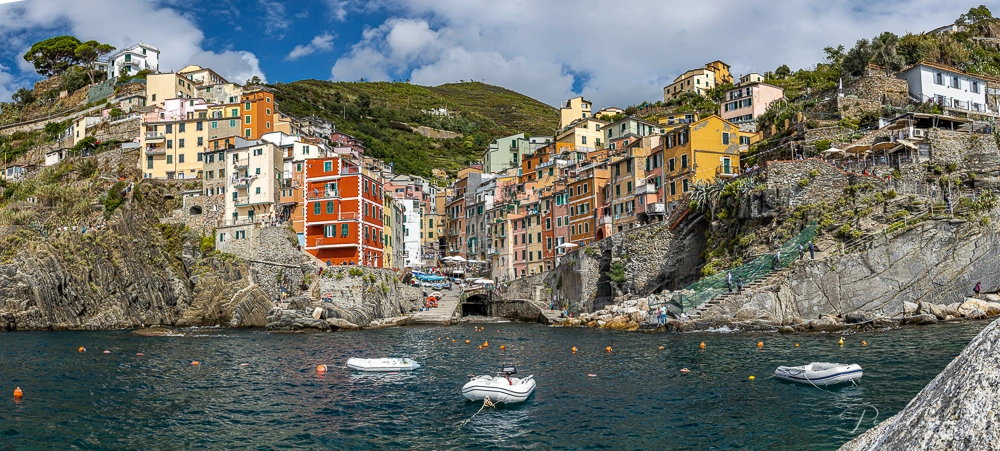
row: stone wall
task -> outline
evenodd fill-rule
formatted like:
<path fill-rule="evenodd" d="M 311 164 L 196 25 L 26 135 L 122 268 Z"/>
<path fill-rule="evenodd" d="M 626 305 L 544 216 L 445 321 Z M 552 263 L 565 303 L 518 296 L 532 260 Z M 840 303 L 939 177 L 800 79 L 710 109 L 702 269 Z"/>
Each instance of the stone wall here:
<path fill-rule="evenodd" d="M 205 233 L 210 233 L 224 223 L 225 209 L 225 199 L 223 195 L 216 195 L 208 196 L 201 194 L 184 196 L 182 209 L 174 211 L 169 221 L 175 223 L 182 223 L 194 230 Z M 214 239 L 218 240 L 218 234 Z M 223 247 L 228 246 L 226 243 Z"/>
<path fill-rule="evenodd" d="M 786 276 L 772 280 L 769 284 L 747 291 L 745 295 L 729 297 L 718 306 L 707 311 L 702 317 L 718 316 L 740 320 L 767 319 L 774 322 L 793 324 L 800 319 L 815 319 L 822 315 L 842 315 L 853 312 L 866 312 L 890 316 L 903 315 L 903 303 L 920 301 L 944 305 L 963 301 L 977 282 L 981 282 L 984 293 L 1000 290 L 1000 279 L 995 278 L 1000 269 L 1000 235 L 996 230 L 959 222 L 935 221 L 922 224 L 891 239 L 876 239 L 871 250 L 840 256 L 834 255 L 822 260 L 807 260 L 796 262 Z"/>
<path fill-rule="evenodd" d="M 866 75 L 853 80 L 846 83 L 843 92 L 847 96 L 853 96 L 862 99 L 871 99 L 883 103 L 890 103 L 907 102 L 909 98 L 909 90 L 907 81 L 897 77 L 893 74 L 887 74 L 881 71 L 869 71 Z"/>
<path fill-rule="evenodd" d="M 838 109 L 843 117 L 857 118 L 865 114 L 881 114 L 882 104 L 880 98 L 863 98 L 852 96 L 838 97 Z"/>
<path fill-rule="evenodd" d="M 314 274 L 318 271 L 311 258 L 295 249 L 295 235 L 287 227 L 264 227 L 257 224 L 226 227 L 217 229 L 214 238 L 217 250 L 227 253 L 248 261 L 253 279 L 271 299 L 278 300 L 282 298 L 282 286 L 285 290 L 285 297 L 298 296 L 310 288 L 305 282 L 305 274 Z M 246 239 L 234 239 L 235 231 L 245 231 Z M 226 234 L 226 241 L 219 242 L 219 236 L 222 232 Z"/>
<path fill-rule="evenodd" d="M 366 326 L 378 319 L 402 316 L 419 308 L 423 300 L 422 289 L 401 283 L 395 273 L 388 269 L 357 266 L 336 266 L 325 268 L 312 295 L 315 308 L 322 305 L 328 312 L 326 316 L 345 319 L 356 325 Z M 332 303 L 322 304 L 323 297 L 332 298 Z"/>
<path fill-rule="evenodd" d="M 488 309 L 487 315 L 491 317 L 503 318 L 520 321 L 535 322 L 539 321 L 543 316 L 540 309 L 530 301 L 522 300 L 514 300 L 503 302 L 492 302 L 487 305 Z"/>
<path fill-rule="evenodd" d="M 834 197 L 840 196 L 845 188 L 850 185 L 865 182 L 870 182 L 876 185 L 876 189 L 885 189 L 885 181 L 881 178 L 846 172 L 820 159 L 807 159 L 803 160 L 773 161 L 768 163 L 766 174 L 766 194 L 773 196 L 777 202 L 772 208 L 778 206 L 793 208 L 805 204 L 814 204 L 830 200 Z M 800 185 L 801 181 L 805 181 L 805 186 Z"/>
<path fill-rule="evenodd" d="M 105 122 L 98 125 L 92 135 L 99 141 L 103 142 L 112 140 L 123 141 L 132 141 L 139 138 L 141 117 L 134 117 L 124 120 L 113 122 Z"/>
<path fill-rule="evenodd" d="M 461 133 L 437 129 L 425 126 L 420 126 L 416 127 L 411 127 L 412 131 L 429 138 L 436 139 L 451 139 L 464 137 Z"/>
<path fill-rule="evenodd" d="M 993 156 L 1000 155 L 995 139 L 991 135 L 938 129 L 929 129 L 927 140 L 931 143 L 931 160 L 942 164 L 955 163 L 961 166 L 969 166 L 970 157 Z M 971 170 L 983 169 L 977 165 L 965 168 Z"/>
<path fill-rule="evenodd" d="M 525 299 L 544 302 L 569 303 L 571 310 L 589 312 L 602 308 L 624 293 L 645 294 L 676 288 L 689 281 L 702 262 L 700 255 L 704 245 L 704 221 L 690 219 L 675 230 L 670 230 L 671 221 L 655 223 L 620 233 L 569 253 L 561 258 L 560 265 L 548 272 L 512 281 L 503 295 L 508 299 Z M 620 262 L 625 269 L 626 281 L 621 287 L 611 283 L 608 275 L 614 262 Z"/>

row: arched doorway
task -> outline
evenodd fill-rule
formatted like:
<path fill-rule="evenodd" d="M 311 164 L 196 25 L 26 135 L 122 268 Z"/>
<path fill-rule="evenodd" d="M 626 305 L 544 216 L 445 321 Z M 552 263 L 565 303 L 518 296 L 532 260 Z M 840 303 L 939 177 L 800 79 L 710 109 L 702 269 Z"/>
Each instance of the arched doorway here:
<path fill-rule="evenodd" d="M 488 297 L 483 294 L 477 294 L 469 297 L 462 303 L 462 315 L 465 316 L 475 315 L 480 316 L 488 316 Z"/>
<path fill-rule="evenodd" d="M 189 210 L 189 215 L 194 216 L 203 214 L 203 208 L 200 206 L 195 205 L 197 206 L 192 206 Z"/>
<path fill-rule="evenodd" d="M 604 229 L 602 228 L 601 228 L 597 230 L 596 235 L 596 240 L 603 240 L 605 237 Z"/>

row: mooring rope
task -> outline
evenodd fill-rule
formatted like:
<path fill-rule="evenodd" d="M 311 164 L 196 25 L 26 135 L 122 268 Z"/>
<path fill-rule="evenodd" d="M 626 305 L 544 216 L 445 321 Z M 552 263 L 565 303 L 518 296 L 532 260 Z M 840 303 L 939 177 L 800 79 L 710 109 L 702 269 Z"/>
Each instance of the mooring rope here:
<path fill-rule="evenodd" d="M 456 429 L 455 433 L 456 432 L 469 422 L 484 409 L 487 407 L 491 407 L 496 408 L 495 404 L 488 398 L 484 398 L 483 404 L 479 410 L 471 417 L 467 420 L 459 425 Z"/>

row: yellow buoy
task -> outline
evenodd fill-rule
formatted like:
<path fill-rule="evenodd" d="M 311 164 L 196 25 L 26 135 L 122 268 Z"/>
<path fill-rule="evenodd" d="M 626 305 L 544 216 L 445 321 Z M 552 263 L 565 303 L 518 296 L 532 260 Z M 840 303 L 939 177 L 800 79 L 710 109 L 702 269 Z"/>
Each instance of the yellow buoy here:
<path fill-rule="evenodd" d="M 467 339 L 466 341 L 465 339 L 465 343 L 468 344 L 470 343 L 470 340 Z"/>
<path fill-rule="evenodd" d="M 577 348 L 575 346 L 573 347 L 572 347 L 571 351 L 572 353 L 576 353 L 577 352 Z"/>
<path fill-rule="evenodd" d="M 484 347 L 488 347 L 489 345 L 488 341 L 485 341 L 483 345 Z"/>
<path fill-rule="evenodd" d="M 454 343 L 457 341 L 453 339 L 450 341 Z"/>
<path fill-rule="evenodd" d="M 755 380 L 755 376 L 751 375 L 750 374 L 749 379 L 750 381 L 754 381 Z"/>
<path fill-rule="evenodd" d="M 800 347 L 799 343 L 795 343 L 794 347 L 795 346 L 796 347 Z"/>
<path fill-rule="evenodd" d="M 844 345 L 844 341 L 842 336 L 838 342 L 839 345 L 842 346 Z"/>
<path fill-rule="evenodd" d="M 706 348 L 706 344 L 703 342 L 701 342 L 699 346 L 701 350 Z"/>
<path fill-rule="evenodd" d="M 441 341 L 441 337 L 438 337 L 437 340 L 440 341 Z"/>
<path fill-rule="evenodd" d="M 759 348 L 762 348 L 764 345 L 765 344 L 761 341 L 760 340 L 757 344 L 758 349 Z"/>
<path fill-rule="evenodd" d="M 198 361 L 193 361 L 192 360 L 191 365 L 200 365 L 200 362 Z"/>
<path fill-rule="evenodd" d="M 657 349 L 662 350 L 664 349 L 664 346 L 658 346 L 660 347 Z"/>
<path fill-rule="evenodd" d="M 867 344 L 867 342 L 866 341 L 862 341 L 861 344 L 862 346 L 866 346 Z"/>

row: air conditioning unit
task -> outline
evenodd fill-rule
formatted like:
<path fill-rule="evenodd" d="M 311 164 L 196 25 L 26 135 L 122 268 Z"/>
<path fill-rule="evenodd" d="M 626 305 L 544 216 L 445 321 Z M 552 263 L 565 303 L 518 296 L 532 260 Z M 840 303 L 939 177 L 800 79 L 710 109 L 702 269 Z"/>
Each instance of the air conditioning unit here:
<path fill-rule="evenodd" d="M 925 138 L 926 136 L 926 130 L 920 129 L 914 129 L 913 132 L 913 136 L 916 137 L 921 138 Z"/>

